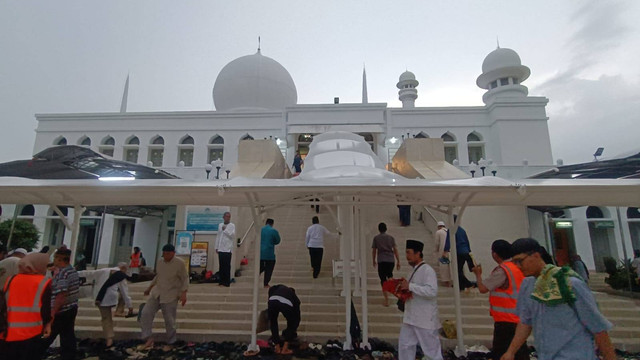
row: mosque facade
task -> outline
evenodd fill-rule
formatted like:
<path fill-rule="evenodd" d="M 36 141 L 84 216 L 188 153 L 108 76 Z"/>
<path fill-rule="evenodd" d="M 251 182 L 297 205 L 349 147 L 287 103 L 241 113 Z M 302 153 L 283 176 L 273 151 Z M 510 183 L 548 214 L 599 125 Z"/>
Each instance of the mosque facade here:
<path fill-rule="evenodd" d="M 219 73 L 212 90 L 216 111 L 142 112 L 126 112 L 126 95 L 120 112 L 57 114 L 38 114 L 34 154 L 51 146 L 70 144 L 80 145 L 116 159 L 157 167 L 186 179 L 204 179 L 208 177 L 233 177 L 240 142 L 253 139 L 268 139 L 275 142 L 290 166 L 297 151 L 305 158 L 314 136 L 331 131 L 347 131 L 362 135 L 383 163 L 388 164 L 406 138 L 442 138 L 444 145 L 445 160 L 467 173 L 517 180 L 554 167 L 551 149 L 546 110 L 548 99 L 542 96 L 530 96 L 524 83 L 531 73 L 514 50 L 499 47 L 486 56 L 475 84 L 486 91 L 483 96 L 484 106 L 416 107 L 415 102 L 419 95 L 419 80 L 413 73 L 406 71 L 399 76 L 396 86 L 402 107 L 390 107 L 385 103 L 368 102 L 365 74 L 363 72 L 363 95 L 361 103 L 341 103 L 337 98 L 330 104 L 298 104 L 296 85 L 291 75 L 280 63 L 258 52 L 232 60 Z M 170 213 L 163 218 L 129 218 L 108 215 L 104 220 L 87 212 L 79 241 L 95 238 L 101 233 L 102 243 L 99 249 L 86 252 L 100 265 L 113 264 L 129 255 L 132 246 L 157 249 L 155 244 L 165 242 L 174 235 L 175 215 Z M 622 238 L 630 239 L 635 234 L 634 246 L 640 247 L 637 225 L 632 218 L 623 214 L 621 224 L 628 224 L 629 228 L 606 227 L 615 220 L 611 209 L 603 209 L 601 218 L 591 221 L 584 207 L 551 215 L 559 219 L 575 218 L 572 225 L 578 235 L 594 234 L 595 224 L 601 224 L 595 232 L 612 256 L 621 257 Z M 31 219 L 42 230 L 42 245 L 58 246 L 71 236 L 49 206 L 25 206 L 19 213 L 22 218 Z M 591 269 L 600 267 L 595 255 L 604 245 L 595 246 L 569 239 L 570 246 L 580 254 Z M 542 215 L 529 215 L 532 226 L 544 227 Z M 542 230 L 531 230 L 531 235 L 542 235 Z M 6 206 L 5 219 L 12 210 Z"/>

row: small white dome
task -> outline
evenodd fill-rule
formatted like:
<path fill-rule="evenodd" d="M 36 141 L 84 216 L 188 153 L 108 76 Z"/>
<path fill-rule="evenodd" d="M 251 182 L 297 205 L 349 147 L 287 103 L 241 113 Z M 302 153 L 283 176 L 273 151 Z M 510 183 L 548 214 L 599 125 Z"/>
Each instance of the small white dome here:
<path fill-rule="evenodd" d="M 411 80 L 416 80 L 416 79 L 415 75 L 411 72 L 409 71 L 405 71 L 405 72 L 401 74 L 399 78 L 399 82 Z"/>
<path fill-rule="evenodd" d="M 497 48 L 497 49 L 488 54 L 484 60 L 482 65 L 482 69 L 483 73 L 485 73 L 501 68 L 517 66 L 522 66 L 521 60 L 519 56 L 514 50 L 506 48 Z"/>
<path fill-rule="evenodd" d="M 262 55 L 259 50 L 256 54 L 244 56 L 236 59 L 227 64 L 220 72 L 213 87 L 213 99 L 217 111 L 267 110 L 281 110 L 288 106 L 297 105 L 297 92 L 295 84 L 289 72 L 277 61 Z"/>

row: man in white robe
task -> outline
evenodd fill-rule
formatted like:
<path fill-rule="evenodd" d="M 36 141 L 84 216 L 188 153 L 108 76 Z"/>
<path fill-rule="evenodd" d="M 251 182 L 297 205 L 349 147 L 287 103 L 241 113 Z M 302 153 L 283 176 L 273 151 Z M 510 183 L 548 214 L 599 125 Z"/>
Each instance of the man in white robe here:
<path fill-rule="evenodd" d="M 415 240 L 406 240 L 406 257 L 408 262 L 413 268 L 409 276 L 409 280 L 402 280 L 398 289 L 411 292 L 411 296 L 405 303 L 403 322 L 399 337 L 399 360 L 415 360 L 416 347 L 419 343 L 427 360 L 443 360 L 440 339 L 438 332 L 440 325 L 437 306 L 437 276 L 434 270 L 423 261 L 423 243 Z"/>

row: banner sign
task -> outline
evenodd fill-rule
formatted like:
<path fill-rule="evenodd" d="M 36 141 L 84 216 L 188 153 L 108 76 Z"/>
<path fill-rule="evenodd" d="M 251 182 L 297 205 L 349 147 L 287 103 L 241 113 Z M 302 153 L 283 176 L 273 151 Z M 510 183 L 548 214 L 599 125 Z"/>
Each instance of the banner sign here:
<path fill-rule="evenodd" d="M 207 232 L 217 232 L 219 224 L 223 222 L 223 216 L 225 212 L 229 211 L 229 207 L 219 206 L 204 207 L 202 206 L 187 206 L 186 229 L 190 231 Z"/>
<path fill-rule="evenodd" d="M 193 233 L 189 231 L 177 231 L 176 234 L 176 255 L 190 255 L 191 251 L 191 244 L 193 241 Z"/>
<path fill-rule="evenodd" d="M 208 242 L 197 241 L 192 243 L 191 257 L 190 261 L 191 269 L 193 270 L 206 269 L 207 265 L 208 255 Z"/>

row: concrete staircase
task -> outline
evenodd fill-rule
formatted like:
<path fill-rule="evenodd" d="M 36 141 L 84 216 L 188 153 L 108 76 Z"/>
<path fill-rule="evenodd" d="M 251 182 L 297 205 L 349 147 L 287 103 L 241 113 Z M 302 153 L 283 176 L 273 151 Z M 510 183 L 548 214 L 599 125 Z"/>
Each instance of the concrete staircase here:
<path fill-rule="evenodd" d="M 325 248 L 322 271 L 318 279 L 313 279 L 307 250 L 304 243 L 305 232 L 315 213 L 309 206 L 284 208 L 271 211 L 267 216 L 275 219 L 275 227 L 281 233 L 282 243 L 276 248 L 277 260 L 271 284 L 284 284 L 294 287 L 302 303 L 302 321 L 299 330 L 300 336 L 311 341 L 325 341 L 329 339 L 344 339 L 345 325 L 345 299 L 339 295 L 342 288 L 342 278 L 332 279 L 331 259 L 339 259 L 339 240 L 325 238 Z M 249 265 L 244 267 L 241 276 L 235 278 L 236 282 L 229 288 L 219 287 L 215 284 L 194 284 L 190 286 L 187 305 L 178 309 L 178 332 L 181 339 L 196 341 L 225 340 L 250 341 L 253 275 L 253 267 L 256 263 L 250 250 Z M 422 223 L 414 220 L 410 227 L 399 227 L 396 206 L 370 208 L 364 211 L 364 218 L 368 221 L 366 238 L 371 239 L 377 232 L 377 224 L 382 221 L 389 227 L 388 233 L 395 237 L 400 252 L 401 270 L 394 273 L 395 277 L 406 276 L 410 269 L 404 258 L 404 240 L 410 238 L 425 242 L 425 259 L 437 272 L 436 259 L 431 231 L 426 229 Z M 639 316 L 640 304 L 636 301 L 599 292 L 594 292 L 602 312 L 616 325 L 610 333 L 615 346 L 631 351 L 640 351 L 640 320 Z M 368 268 L 367 277 L 369 313 L 369 336 L 381 338 L 396 344 L 403 315 L 394 306 L 382 307 L 383 299 L 376 270 L 371 265 L 369 249 L 366 260 Z M 489 315 L 488 296 L 472 292 L 462 294 L 463 327 L 466 345 L 482 344 L 489 347 L 492 338 L 493 322 Z M 91 299 L 82 299 L 76 325 L 76 331 L 80 337 L 102 337 L 99 312 Z M 455 319 L 453 289 L 440 287 L 438 297 L 440 320 Z M 115 318 L 116 338 L 137 338 L 140 330 L 135 318 Z M 148 283 L 129 285 L 135 308 L 144 301 L 143 292 Z M 332 231 L 337 227 L 327 210 L 322 208 L 319 222 Z M 267 291 L 263 287 L 260 278 L 259 310 L 266 308 Z M 165 326 L 159 314 L 154 323 L 154 333 L 163 334 Z M 603 286 L 604 277 L 596 275 L 592 280 L 594 289 Z M 361 323 L 361 297 L 354 297 L 353 301 Z M 443 340 L 446 347 L 454 346 L 455 340 Z M 259 336 L 267 339 L 268 331 Z"/>

